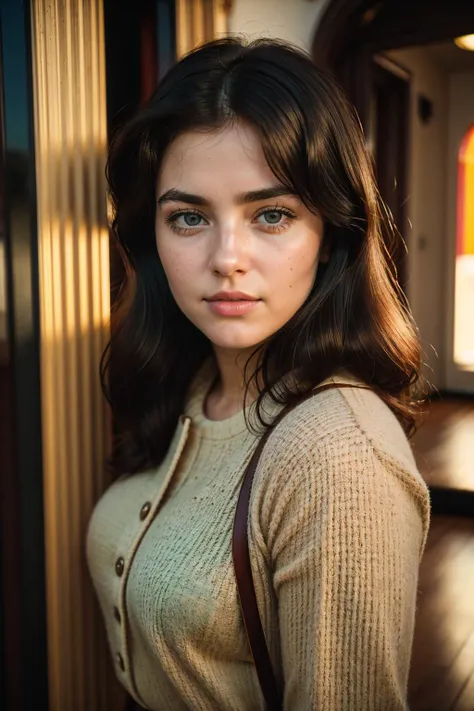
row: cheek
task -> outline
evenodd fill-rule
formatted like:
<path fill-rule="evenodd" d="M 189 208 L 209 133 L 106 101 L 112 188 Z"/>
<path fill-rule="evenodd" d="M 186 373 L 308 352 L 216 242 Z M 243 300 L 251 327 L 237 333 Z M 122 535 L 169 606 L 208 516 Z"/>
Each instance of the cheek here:
<path fill-rule="evenodd" d="M 307 293 L 313 285 L 316 275 L 317 268 L 319 260 L 319 250 L 320 238 L 315 236 L 310 239 L 306 239 L 296 245 L 291 249 L 285 250 L 284 254 L 280 254 L 271 266 L 268 265 L 274 282 L 281 286 L 278 290 L 281 294 L 284 286 L 288 296 L 295 295 L 295 297 L 303 292 Z"/>
<path fill-rule="evenodd" d="M 195 272 L 196 263 L 196 259 L 190 254 L 189 250 L 183 250 L 178 246 L 165 243 L 157 243 L 158 254 L 167 278 L 170 288 L 174 295 L 185 293 L 185 287 L 193 282 L 192 275 L 194 269 Z"/>

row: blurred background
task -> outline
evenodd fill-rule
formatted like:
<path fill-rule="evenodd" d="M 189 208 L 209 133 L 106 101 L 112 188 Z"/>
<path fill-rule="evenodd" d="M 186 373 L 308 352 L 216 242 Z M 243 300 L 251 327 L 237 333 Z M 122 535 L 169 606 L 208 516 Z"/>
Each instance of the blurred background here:
<path fill-rule="evenodd" d="M 111 427 L 98 382 L 99 359 L 108 337 L 109 313 L 124 274 L 109 238 L 104 168 L 107 145 L 113 132 L 147 98 L 175 58 L 206 40 L 229 33 L 285 38 L 310 52 L 315 62 L 336 75 L 357 108 L 374 161 L 380 189 L 403 237 L 394 253 L 399 278 L 420 330 L 424 353 L 424 373 L 430 389 L 423 426 L 413 440 L 419 467 L 432 492 L 433 522 L 420 573 L 420 589 L 409 695 L 412 711 L 474 711 L 474 317 L 474 2 L 465 0 L 79 0 L 0 0 L 0 468 L 1 480 L 0 598 L 0 708 L 10 711 L 121 711 L 127 702 L 116 679 L 101 620 L 85 566 L 84 537 L 92 507 L 109 482 L 102 466 L 110 447 Z"/>

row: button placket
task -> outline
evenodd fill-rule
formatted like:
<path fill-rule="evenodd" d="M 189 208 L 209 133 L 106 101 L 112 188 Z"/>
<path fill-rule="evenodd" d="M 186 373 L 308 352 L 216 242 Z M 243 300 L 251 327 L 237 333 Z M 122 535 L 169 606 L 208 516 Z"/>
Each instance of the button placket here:
<path fill-rule="evenodd" d="M 115 572 L 118 577 L 122 577 L 124 571 L 125 563 L 124 559 L 121 555 L 116 561 L 115 566 Z M 125 672 L 125 665 L 123 657 L 121 653 L 117 651 L 115 659 L 118 665 L 122 672 Z M 115 619 L 119 623 L 121 623 L 121 618 L 120 611 L 118 606 L 114 606 L 113 610 Z"/>
<path fill-rule="evenodd" d="M 124 614 L 123 623 L 121 627 L 121 636 L 123 643 L 123 653 L 117 652 L 115 656 L 115 660 L 122 672 L 126 672 L 130 679 L 130 683 L 135 693 L 139 698 L 139 692 L 136 686 L 133 671 L 133 666 L 129 658 L 127 623 L 127 614 L 125 598 L 127 581 L 130 568 L 133 564 L 134 557 L 142 539 L 150 525 L 150 520 L 145 521 L 149 516 L 150 512 L 155 513 L 167 489 L 183 451 L 188 435 L 191 418 L 184 416 L 181 420 L 182 429 L 179 434 L 178 443 L 171 460 L 161 488 L 152 501 L 144 501 L 137 518 L 144 523 L 140 527 L 127 555 L 127 565 L 121 555 L 115 562 L 115 574 L 120 578 L 126 573 L 120 585 L 120 593 L 121 605 Z M 122 624 L 122 617 L 118 606 L 114 606 L 114 618 Z"/>
<path fill-rule="evenodd" d="M 115 572 L 118 577 L 122 577 L 125 569 L 125 561 L 123 556 L 119 556 L 115 563 Z M 151 509 L 151 502 L 147 500 L 140 509 L 139 516 L 140 520 L 144 521 L 148 515 Z M 121 671 L 125 672 L 126 669 L 124 659 L 121 653 L 117 651 L 115 659 Z M 113 609 L 114 617 L 117 622 L 121 625 L 122 619 L 119 608 L 116 604 Z"/>

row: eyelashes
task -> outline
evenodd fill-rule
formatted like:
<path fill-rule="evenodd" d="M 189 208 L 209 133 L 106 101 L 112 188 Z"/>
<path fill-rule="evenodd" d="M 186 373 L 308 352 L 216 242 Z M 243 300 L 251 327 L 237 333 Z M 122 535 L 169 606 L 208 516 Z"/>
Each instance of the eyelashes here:
<path fill-rule="evenodd" d="M 192 208 L 182 208 L 165 217 L 166 224 L 174 231 L 179 234 L 193 234 L 201 228 L 210 224 L 205 216 L 197 210 Z M 266 206 L 259 210 L 252 219 L 252 223 L 255 223 L 258 218 L 268 215 L 274 215 L 280 218 L 284 217 L 286 219 L 275 223 L 269 222 L 263 222 L 259 223 L 264 227 L 264 231 L 272 233 L 277 233 L 282 232 L 289 228 L 292 221 L 296 219 L 296 215 L 288 208 L 279 206 Z M 194 224 L 179 224 L 179 218 L 194 220 Z M 196 219 L 204 221 L 196 224 Z"/>

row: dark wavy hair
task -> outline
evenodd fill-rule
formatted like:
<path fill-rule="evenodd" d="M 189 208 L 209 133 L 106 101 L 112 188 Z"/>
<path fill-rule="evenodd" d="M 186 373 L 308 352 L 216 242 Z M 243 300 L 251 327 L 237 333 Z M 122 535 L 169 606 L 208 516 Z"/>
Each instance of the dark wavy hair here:
<path fill-rule="evenodd" d="M 415 431 L 419 401 L 414 387 L 420 377 L 420 348 L 418 335 L 390 256 L 395 233 L 391 220 L 380 198 L 360 123 L 348 100 L 331 76 L 317 68 L 303 51 L 277 40 L 261 39 L 247 43 L 235 37 L 207 43 L 184 57 L 171 68 L 149 100 L 112 138 L 106 169 L 113 215 L 112 228 L 125 269 L 125 277 L 111 318 L 111 338 L 101 360 L 101 383 L 110 404 L 118 436 L 109 465 L 115 475 L 138 472 L 160 465 L 167 451 L 193 377 L 212 350 L 212 344 L 182 313 L 172 297 L 157 250 L 155 236 L 156 183 L 164 154 L 176 138 L 185 131 L 220 129 L 236 121 L 244 121 L 258 133 L 268 165 L 278 180 L 298 196 L 309 209 L 320 214 L 324 222 L 324 238 L 330 249 L 329 263 L 319 265 L 312 292 L 293 317 L 261 346 L 253 373 L 248 379 L 245 367 L 246 389 L 258 382 L 257 414 L 263 427 L 261 404 L 266 392 L 283 404 L 301 396 L 288 388 L 273 388 L 286 374 L 296 370 L 307 391 L 343 367 L 372 387 L 393 411 L 409 436 Z"/>

